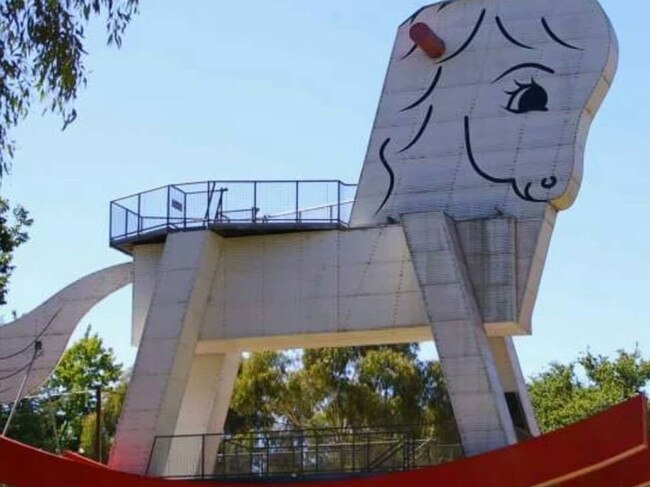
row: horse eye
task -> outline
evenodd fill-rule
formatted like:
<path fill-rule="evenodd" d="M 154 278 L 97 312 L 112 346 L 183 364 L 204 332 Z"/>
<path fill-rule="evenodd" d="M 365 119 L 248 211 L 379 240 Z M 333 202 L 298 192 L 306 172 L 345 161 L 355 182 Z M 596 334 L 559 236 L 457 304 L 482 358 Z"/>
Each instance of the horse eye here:
<path fill-rule="evenodd" d="M 517 114 L 521 114 L 533 111 L 548 111 L 547 105 L 548 103 L 548 95 L 545 89 L 531 78 L 531 82 L 528 84 L 516 82 L 517 89 L 510 91 L 506 91 L 506 94 L 510 96 L 509 102 L 505 108 L 509 112 Z"/>

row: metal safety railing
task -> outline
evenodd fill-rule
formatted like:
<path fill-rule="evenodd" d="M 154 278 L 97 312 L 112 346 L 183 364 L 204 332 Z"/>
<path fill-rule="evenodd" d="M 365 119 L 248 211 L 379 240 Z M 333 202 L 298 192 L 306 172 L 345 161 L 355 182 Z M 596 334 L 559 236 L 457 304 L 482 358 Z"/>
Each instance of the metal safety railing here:
<path fill-rule="evenodd" d="M 456 444 L 439 444 L 426 429 L 397 428 L 393 429 L 326 429 L 259 432 L 239 435 L 202 435 L 160 436 L 155 439 L 148 466 L 148 474 L 166 478 L 233 480 L 270 479 L 297 480 L 309 478 L 330 478 L 358 474 L 370 474 L 410 470 L 454 460 L 462 457 L 461 446 Z"/>
<path fill-rule="evenodd" d="M 321 225 L 346 225 L 349 219 L 357 186 L 336 180 L 279 181 L 210 181 L 169 185 L 115 200 L 110 205 L 110 243 L 115 246 L 125 241 L 168 232 L 212 228 L 219 229 L 238 228 L 254 226 L 259 229 L 265 226 L 271 230 L 279 225 L 301 227 Z"/>

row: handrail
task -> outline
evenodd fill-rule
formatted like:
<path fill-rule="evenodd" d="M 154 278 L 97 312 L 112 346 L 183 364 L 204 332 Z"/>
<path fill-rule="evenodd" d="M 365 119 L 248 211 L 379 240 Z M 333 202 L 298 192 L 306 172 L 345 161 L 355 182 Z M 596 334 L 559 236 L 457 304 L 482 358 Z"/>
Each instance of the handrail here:
<path fill-rule="evenodd" d="M 116 200 L 115 202 L 114 200 L 111 204 L 120 208 L 127 212 L 137 215 L 137 213 L 122 205 Z M 120 199 L 119 201 L 121 201 Z"/>
<path fill-rule="evenodd" d="M 407 424 L 400 424 L 398 425 L 388 425 L 368 426 L 351 428 L 339 427 L 332 427 L 304 428 L 280 430 L 275 430 L 269 429 L 239 434 L 221 433 L 190 434 L 170 435 L 160 435 L 156 438 L 166 439 L 195 437 L 204 436 L 208 437 L 245 438 L 280 435 L 295 436 L 304 436 L 304 434 L 326 432 L 352 434 L 362 434 L 369 433 L 376 434 L 423 430 L 431 425 Z M 441 443 L 437 443 L 438 446 L 458 446 L 455 444 Z"/>
<path fill-rule="evenodd" d="M 172 185 L 164 185 L 160 186 L 140 192 L 127 195 L 112 201 L 117 202 L 121 200 L 131 198 L 140 195 L 165 189 L 170 186 L 174 186 L 178 187 L 203 184 L 208 182 L 212 183 L 229 184 L 250 184 L 254 183 L 263 184 L 269 183 L 278 184 L 285 184 L 298 182 L 302 184 L 321 183 L 337 183 L 343 186 L 350 187 L 355 187 L 359 185 L 355 183 L 347 183 L 340 180 L 332 179 L 315 179 L 311 180 L 220 180 L 194 181 L 179 183 Z"/>
<path fill-rule="evenodd" d="M 341 206 L 348 204 L 354 203 L 354 200 L 343 201 L 343 202 L 317 206 L 304 208 L 301 208 L 297 210 L 299 213 L 312 211 L 316 210 Z M 288 212 L 270 215 L 265 215 L 266 218 L 274 218 L 291 215 L 296 213 L 296 210 Z"/>
<path fill-rule="evenodd" d="M 424 448 L 434 441 L 432 438 L 427 438 L 429 439 L 425 439 L 414 451 L 413 454 L 414 458 L 418 458 L 420 451 L 424 450 Z M 454 445 L 445 445 L 448 446 L 456 446 Z"/>
<path fill-rule="evenodd" d="M 391 448 L 385 451 L 371 462 L 368 466 L 368 471 L 374 471 L 383 465 L 388 461 L 396 456 L 400 451 L 404 451 L 404 447 L 408 445 L 409 441 L 407 443 L 403 437 L 399 441 L 395 442 Z"/>
<path fill-rule="evenodd" d="M 127 244 L 137 243 L 139 238 L 149 242 L 151 238 L 162 239 L 170 232 L 210 229 L 222 235 L 240 235 L 244 232 L 300 230 L 311 225 L 310 229 L 331 229 L 345 227 L 351 212 L 352 196 L 350 188 L 356 188 L 355 184 L 344 183 L 338 180 L 269 180 L 261 181 L 212 180 L 163 186 L 114 200 L 110 206 L 110 244 L 123 251 L 129 251 Z"/>
<path fill-rule="evenodd" d="M 420 456 L 425 446 L 432 452 L 439 448 L 439 453 L 426 456 L 425 461 L 436 463 L 460 456 L 462 451 L 459 445 L 438 444 L 429 435 L 429 429 L 421 425 L 411 425 L 407 427 L 364 428 L 360 429 L 328 428 L 251 432 L 240 434 L 212 434 L 159 436 L 155 438 L 148 468 L 149 475 L 164 475 L 168 478 L 223 479 L 262 477 L 270 479 L 284 477 L 300 479 L 333 473 L 372 473 L 407 470 L 423 466 Z M 214 438 L 212 445 L 219 445 L 219 450 L 206 457 L 206 445 L 210 438 Z M 167 462 L 163 466 L 159 461 Z"/>

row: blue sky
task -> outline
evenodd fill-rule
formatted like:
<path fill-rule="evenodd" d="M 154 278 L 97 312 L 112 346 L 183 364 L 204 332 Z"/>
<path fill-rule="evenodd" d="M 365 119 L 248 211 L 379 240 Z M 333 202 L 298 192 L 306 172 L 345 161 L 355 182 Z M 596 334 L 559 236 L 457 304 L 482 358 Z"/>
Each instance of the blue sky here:
<path fill-rule="evenodd" d="M 88 43 L 89 83 L 77 103 L 79 119 L 64 133 L 59 120 L 52 116 L 41 117 L 39 108 L 15 132 L 19 147 L 13 171 L 2 183 L 2 194 L 28 207 L 35 219 L 31 241 L 17 252 L 9 303 L 0 313 L 26 312 L 75 279 L 126 258 L 108 247 L 108 204 L 111 199 L 169 183 L 208 179 L 331 178 L 357 182 L 396 26 L 422 4 L 418 1 L 373 2 L 368 0 L 347 1 L 252 0 L 242 2 L 143 0 L 141 14 L 130 27 L 121 50 L 104 47 L 101 26 L 97 24 Z M 585 162 L 585 177 L 577 204 L 559 216 L 534 316 L 534 336 L 516 339 L 525 375 L 540 372 L 551 360 L 568 361 L 587 348 L 608 355 L 620 348 L 632 349 L 637 343 L 650 358 L 650 260 L 648 254 L 650 216 L 650 103 L 647 19 L 650 15 L 650 2 L 602 0 L 618 32 L 621 54 L 617 80 L 591 131 Z M 129 347 L 130 319 L 130 292 L 127 288 L 95 308 L 86 318 L 126 364 L 134 359 L 134 351 Z"/>

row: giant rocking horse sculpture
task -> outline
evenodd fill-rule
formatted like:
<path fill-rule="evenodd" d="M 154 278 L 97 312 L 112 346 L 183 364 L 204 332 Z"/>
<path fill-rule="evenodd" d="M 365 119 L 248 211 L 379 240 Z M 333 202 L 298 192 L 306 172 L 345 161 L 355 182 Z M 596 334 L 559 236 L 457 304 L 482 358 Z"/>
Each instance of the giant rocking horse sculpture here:
<path fill-rule="evenodd" d="M 297 216 L 291 226 L 278 226 L 271 216 L 257 217 L 260 204 L 256 192 L 249 220 L 235 224 L 219 203 L 215 214 L 209 197 L 202 225 L 187 217 L 189 192 L 167 188 L 162 222 L 142 208 L 115 206 L 111 224 L 127 228 L 111 243 L 133 256 L 133 263 L 105 270 L 78 282 L 14 324 L 0 328 L 0 401 L 8 402 L 38 387 L 55 366 L 70 334 L 90 306 L 119 287 L 134 282 L 133 342 L 139 349 L 110 461 L 110 468 L 133 474 L 168 474 L 175 447 L 172 443 L 151 455 L 156 436 L 213 433 L 222 430 L 242 350 L 359 345 L 435 339 L 465 454 L 471 456 L 516 444 L 519 437 L 539 434 L 511 337 L 531 333 L 531 316 L 557 212 L 573 204 L 581 184 L 584 150 L 589 127 L 612 82 L 617 67 L 617 42 L 612 26 L 596 0 L 456 0 L 423 7 L 399 26 L 349 222 L 331 227 L 311 227 Z M 204 454 L 209 465 L 217 454 L 215 445 Z M 219 196 L 235 186 L 224 183 Z"/>

